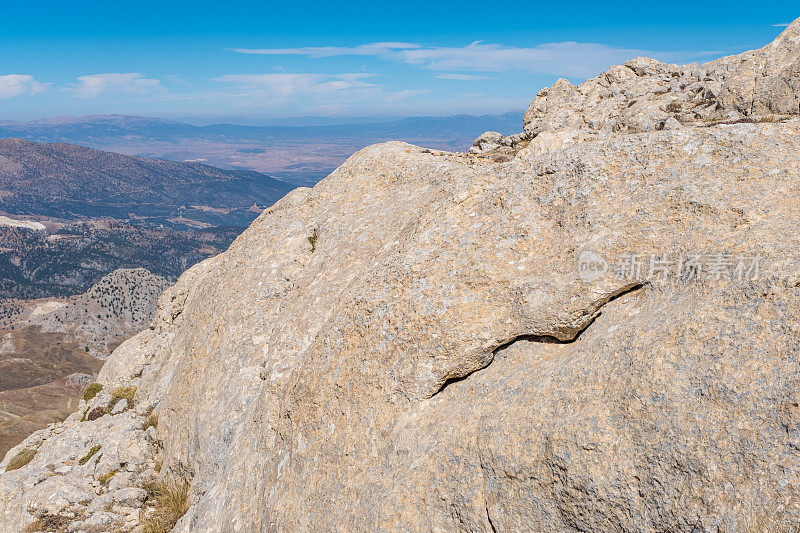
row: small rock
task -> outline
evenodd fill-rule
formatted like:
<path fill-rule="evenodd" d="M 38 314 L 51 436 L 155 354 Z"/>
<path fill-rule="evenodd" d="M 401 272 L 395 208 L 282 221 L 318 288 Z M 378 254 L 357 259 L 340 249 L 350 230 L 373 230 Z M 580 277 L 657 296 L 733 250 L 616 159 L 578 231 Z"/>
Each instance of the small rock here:
<path fill-rule="evenodd" d="M 115 405 L 111 412 L 112 416 L 123 412 L 127 409 L 129 404 L 127 399 L 122 399 Z"/>
<path fill-rule="evenodd" d="M 126 516 L 125 521 L 125 526 L 129 528 L 134 527 L 140 523 L 141 519 L 141 510 L 137 508 L 132 511 L 131 513 Z"/>
<path fill-rule="evenodd" d="M 473 154 L 481 154 L 495 150 L 501 147 L 503 142 L 504 137 L 501 133 L 489 131 L 484 133 L 475 140 L 469 151 Z"/>
<path fill-rule="evenodd" d="M 91 383 L 93 382 L 93 376 L 88 374 L 82 373 L 74 373 L 67 376 L 66 380 L 69 385 L 83 389 Z"/>
<path fill-rule="evenodd" d="M 116 491 L 111 495 L 114 500 L 123 506 L 130 507 L 136 507 L 137 504 L 144 501 L 147 494 L 145 490 L 135 487 L 128 487 Z"/>

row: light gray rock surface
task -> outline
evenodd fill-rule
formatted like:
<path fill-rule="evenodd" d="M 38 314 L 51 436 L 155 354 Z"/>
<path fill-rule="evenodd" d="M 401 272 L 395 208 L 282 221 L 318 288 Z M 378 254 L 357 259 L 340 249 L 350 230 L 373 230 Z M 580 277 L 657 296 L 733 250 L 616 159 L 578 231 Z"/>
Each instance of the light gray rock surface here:
<path fill-rule="evenodd" d="M 0 473 L 23 448 L 39 450 L 29 465 L 0 475 L 0 530 L 22 528 L 40 515 L 75 516 L 69 523 L 136 531 L 151 505 L 128 492 L 154 478 L 184 477 L 191 485 L 189 510 L 174 529 L 181 532 L 326 530 L 413 531 L 749 531 L 800 523 L 800 204 L 800 120 L 796 116 L 737 124 L 687 122 L 648 106 L 609 104 L 586 122 L 584 90 L 558 83 L 537 98 L 525 120 L 532 139 L 504 162 L 474 155 L 436 152 L 396 142 L 364 148 L 313 189 L 296 189 L 264 213 L 222 254 L 195 266 L 162 295 L 153 326 L 118 347 L 98 377 L 106 389 L 65 422 L 36 433 L 0 461 Z M 674 68 L 641 59 L 612 70 L 622 91 L 612 98 L 661 101 L 662 78 Z M 707 262 L 694 277 L 624 270 L 627 252 L 648 260 L 681 257 L 682 273 L 695 253 Z M 109 401 L 109 392 L 120 386 L 137 386 L 135 409 L 85 422 L 82 414 Z M 742 100 L 724 111 L 780 107 L 789 93 L 756 95 L 744 82 Z M 717 102 L 725 86 L 736 102 L 736 68 L 721 60 Z M 707 66 L 676 67 L 675 85 L 697 78 L 705 92 Z M 610 269 L 586 282 L 581 257 Z M 780 43 L 762 59 L 781 77 Z M 103 448 L 82 467 L 75 462 L 97 443 Z M 797 22 L 777 41 L 796 46 Z M 106 487 L 97 480 L 108 469 L 120 469 Z M 151 408 L 159 416 L 158 428 L 145 429 Z M 549 145 L 536 142 L 550 131 Z"/>

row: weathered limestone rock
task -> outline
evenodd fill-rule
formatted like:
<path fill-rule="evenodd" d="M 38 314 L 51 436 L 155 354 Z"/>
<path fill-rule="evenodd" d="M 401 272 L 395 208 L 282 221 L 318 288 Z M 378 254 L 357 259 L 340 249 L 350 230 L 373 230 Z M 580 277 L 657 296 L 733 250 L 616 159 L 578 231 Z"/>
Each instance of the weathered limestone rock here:
<path fill-rule="evenodd" d="M 795 21 L 773 42 L 761 49 L 744 53 L 736 56 L 726 57 L 706 64 L 706 68 L 721 80 L 717 95 L 722 107 L 732 109 L 745 116 L 761 117 L 767 119 L 800 114 L 800 25 L 800 21 Z"/>
<path fill-rule="evenodd" d="M 527 135 L 523 133 L 512 135 L 507 137 L 497 132 L 486 132 L 476 139 L 468 153 L 482 157 L 490 157 L 497 162 L 505 162 L 511 160 L 518 150 L 522 148 L 527 140 Z"/>
<path fill-rule="evenodd" d="M 723 58 L 704 64 L 674 65 L 640 57 L 616 66 L 576 87 L 566 80 L 560 79 L 550 87 L 541 90 L 531 104 L 524 117 L 524 133 L 532 141 L 532 148 L 542 152 L 616 133 L 633 133 L 676 128 L 683 124 L 696 126 L 728 121 L 774 121 L 800 114 L 800 21 L 795 21 L 773 42 L 761 49 Z M 492 149 L 486 147 L 473 153 L 484 153 Z"/>
<path fill-rule="evenodd" d="M 124 412 L 128 407 L 129 404 L 127 399 L 123 399 L 121 400 L 115 404 L 111 411 L 111 414 L 114 415 Z"/>
<path fill-rule="evenodd" d="M 706 82 L 702 67 L 675 67 L 639 59 L 612 70 L 616 85 L 633 83 L 633 96 L 618 94 L 592 117 L 555 114 L 555 101 L 583 106 L 585 89 L 560 82 L 532 103 L 533 143 L 507 162 L 390 143 L 364 148 L 313 189 L 296 189 L 259 217 L 224 253 L 193 267 L 162 297 L 152 326 L 115 350 L 99 376 L 106 389 L 65 422 L 36 433 L 0 461 L 0 473 L 22 449 L 38 449 L 30 465 L 0 475 L 0 530 L 21 529 L 41 514 L 76 515 L 72 523 L 132 530 L 148 515 L 148 504 L 128 491 L 154 478 L 185 477 L 191 486 L 189 510 L 175 528 L 181 532 L 318 530 L 423 531 L 710 531 L 747 529 L 755 519 L 771 528 L 800 521 L 800 237 L 800 121 L 699 125 L 653 109 L 618 106 L 630 99 L 661 100 L 662 77 Z M 708 263 L 692 277 L 620 268 L 630 253 L 650 260 L 700 255 Z M 83 413 L 109 402 L 108 391 L 121 386 L 136 386 L 135 409 L 82 422 Z M 578 261 L 587 254 L 612 263 L 619 273 L 582 278 Z M 77 462 L 96 443 L 103 448 L 82 467 Z M 106 488 L 97 478 L 109 469 L 120 469 Z M 552 149 L 543 152 L 534 142 L 549 135 Z M 144 429 L 152 408 L 159 425 Z M 743 272 L 738 257 L 750 258 Z"/>
<path fill-rule="evenodd" d="M 503 145 L 504 137 L 501 133 L 495 132 L 486 132 L 476 139 L 469 151 L 470 153 L 477 154 L 498 149 Z"/>

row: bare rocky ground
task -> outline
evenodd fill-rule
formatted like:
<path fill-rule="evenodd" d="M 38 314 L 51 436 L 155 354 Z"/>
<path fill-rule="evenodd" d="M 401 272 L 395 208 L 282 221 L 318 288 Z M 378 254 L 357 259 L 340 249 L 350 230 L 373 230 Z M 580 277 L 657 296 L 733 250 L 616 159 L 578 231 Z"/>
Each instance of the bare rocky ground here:
<path fill-rule="evenodd" d="M 0 530 L 229 532 L 309 530 L 428 531 L 790 531 L 800 520 L 800 235 L 800 20 L 766 48 L 702 65 L 667 65 L 640 57 L 575 87 L 562 80 L 539 93 L 524 118 L 524 131 L 517 136 L 485 135 L 469 154 L 451 154 L 394 142 L 362 149 L 313 189 L 297 189 L 262 214 L 227 252 L 192 267 L 161 297 L 153 325 L 115 349 L 96 379 L 102 388 L 65 420 L 32 434 L 0 463 Z"/>

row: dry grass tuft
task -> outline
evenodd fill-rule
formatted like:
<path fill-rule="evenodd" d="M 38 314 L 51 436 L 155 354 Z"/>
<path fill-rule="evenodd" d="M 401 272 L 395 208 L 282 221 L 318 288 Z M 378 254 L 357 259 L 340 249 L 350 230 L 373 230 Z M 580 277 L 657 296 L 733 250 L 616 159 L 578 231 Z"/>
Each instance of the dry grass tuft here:
<path fill-rule="evenodd" d="M 307 237 L 307 239 L 311 246 L 311 252 L 314 253 L 316 249 L 316 245 L 318 240 L 318 234 L 316 229 L 315 228 L 311 236 Z"/>
<path fill-rule="evenodd" d="M 143 524 L 143 533 L 167 533 L 171 531 L 180 518 L 188 511 L 189 484 L 184 479 L 170 483 L 156 482 L 149 483 L 144 487 L 148 494 L 148 502 L 154 502 L 154 512 Z"/>
<path fill-rule="evenodd" d="M 153 427 L 155 429 L 159 428 L 158 427 L 158 415 L 154 414 L 150 414 L 147 418 L 143 429 L 144 430 L 146 431 L 149 427 Z"/>
<path fill-rule="evenodd" d="M 102 446 L 100 445 L 94 445 L 84 457 L 79 460 L 79 465 L 83 466 L 84 465 L 100 450 Z"/>
<path fill-rule="evenodd" d="M 116 404 L 123 399 L 128 400 L 128 409 L 133 408 L 134 406 L 134 398 L 137 388 L 135 387 L 122 387 L 114 390 L 112 393 L 111 399 L 106 409 L 110 413 Z"/>
<path fill-rule="evenodd" d="M 5 471 L 8 472 L 21 468 L 30 463 L 36 455 L 37 449 L 27 448 L 19 452 L 8 464 Z"/>
<path fill-rule="evenodd" d="M 103 475 L 99 477 L 99 481 L 100 481 L 102 485 L 106 485 L 118 472 L 118 470 L 110 470 L 110 471 Z"/>
<path fill-rule="evenodd" d="M 46 514 L 37 518 L 34 522 L 30 524 L 24 529 L 24 533 L 33 533 L 41 531 L 65 531 L 69 521 L 69 519 L 58 515 L 50 514 Z"/>

